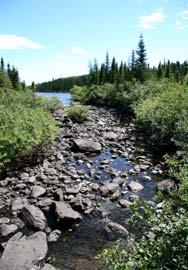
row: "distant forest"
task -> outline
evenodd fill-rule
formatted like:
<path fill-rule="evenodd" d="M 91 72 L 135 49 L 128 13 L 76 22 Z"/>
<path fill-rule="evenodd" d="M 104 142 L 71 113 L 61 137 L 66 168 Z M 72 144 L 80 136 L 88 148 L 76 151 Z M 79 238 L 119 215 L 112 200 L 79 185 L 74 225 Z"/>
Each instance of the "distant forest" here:
<path fill-rule="evenodd" d="M 70 90 L 74 85 L 83 86 L 87 84 L 88 84 L 88 75 L 82 75 L 80 76 L 75 76 L 64 78 L 53 79 L 52 81 L 44 82 L 40 84 L 36 85 L 36 91 L 39 92 L 66 92 Z"/>

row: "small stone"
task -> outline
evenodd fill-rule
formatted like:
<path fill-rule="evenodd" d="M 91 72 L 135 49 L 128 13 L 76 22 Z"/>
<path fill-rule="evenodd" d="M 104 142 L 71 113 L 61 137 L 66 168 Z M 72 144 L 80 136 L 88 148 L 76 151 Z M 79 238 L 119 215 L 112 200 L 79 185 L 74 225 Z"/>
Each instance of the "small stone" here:
<path fill-rule="evenodd" d="M 145 187 L 143 185 L 135 181 L 131 181 L 128 185 L 129 189 L 134 192 L 136 192 L 140 191 Z"/>
<path fill-rule="evenodd" d="M 117 202 L 123 207 L 129 206 L 132 205 L 132 201 L 131 203 L 130 201 L 125 199 L 122 199 Z"/>
<path fill-rule="evenodd" d="M 59 230 L 56 230 L 52 231 L 48 237 L 48 242 L 54 242 L 58 241 L 59 238 L 61 234 L 61 231 Z"/>

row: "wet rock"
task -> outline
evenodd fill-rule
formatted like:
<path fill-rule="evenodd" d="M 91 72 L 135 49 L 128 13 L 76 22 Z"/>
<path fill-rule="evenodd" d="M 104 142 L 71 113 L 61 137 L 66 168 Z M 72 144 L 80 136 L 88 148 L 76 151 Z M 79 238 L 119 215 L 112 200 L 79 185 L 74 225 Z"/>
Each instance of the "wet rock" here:
<path fill-rule="evenodd" d="M 91 208 L 92 207 L 92 203 L 90 199 L 89 198 L 85 198 L 80 194 L 78 194 L 78 195 L 70 200 L 70 203 L 74 210 L 75 209 L 79 211 L 83 211 L 87 209 L 87 208 Z"/>
<path fill-rule="evenodd" d="M 54 202 L 55 212 L 56 215 L 58 219 L 60 219 L 62 221 L 71 220 L 69 221 L 79 222 L 82 218 L 82 216 L 76 211 L 72 209 L 70 205 L 65 203 L 66 202 Z"/>
<path fill-rule="evenodd" d="M 12 199 L 11 205 L 11 209 L 14 213 L 14 211 L 18 211 L 22 209 L 24 209 L 22 208 L 28 204 L 28 200 L 25 198 L 17 197 L 19 198 L 17 198 L 13 200 Z"/>
<path fill-rule="evenodd" d="M 48 242 L 54 242 L 58 241 L 59 238 L 61 234 L 61 231 L 59 230 L 56 230 L 52 231 L 48 237 Z"/>
<path fill-rule="evenodd" d="M 47 207 L 52 205 L 53 201 L 53 200 L 49 198 L 45 198 L 40 200 L 36 203 L 36 206 L 40 207 L 44 208 L 42 207 Z"/>
<path fill-rule="evenodd" d="M 175 182 L 173 180 L 169 179 L 165 180 L 164 180 L 158 183 L 157 184 L 157 190 L 162 191 L 175 188 Z"/>
<path fill-rule="evenodd" d="M 77 139 L 73 140 L 75 146 L 79 151 L 84 152 L 100 152 L 102 148 L 100 143 L 96 142 L 92 140 L 90 140 L 86 138 L 87 139 Z"/>
<path fill-rule="evenodd" d="M 140 191 L 145 187 L 143 185 L 135 181 L 131 181 L 128 185 L 129 189 L 134 192 L 136 192 Z"/>
<path fill-rule="evenodd" d="M 120 186 L 116 183 L 109 183 L 109 182 L 105 184 L 100 188 L 100 193 L 101 191 L 102 195 L 107 196 L 105 195 L 111 194 L 115 192 L 116 192 L 119 187 Z"/>
<path fill-rule="evenodd" d="M 124 184 L 126 180 L 123 178 L 119 177 L 115 177 L 112 181 L 112 183 L 117 183 L 119 185 L 123 185 Z"/>
<path fill-rule="evenodd" d="M 40 230 L 44 230 L 46 226 L 47 220 L 46 222 L 46 218 L 43 213 L 38 207 L 32 205 L 28 205 L 24 207 L 21 212 L 22 214 L 22 216 L 27 225 L 34 227 L 36 229 Z"/>
<path fill-rule="evenodd" d="M 108 222 L 106 226 L 111 230 L 111 231 L 123 236 L 127 236 L 129 233 L 127 229 L 123 226 L 117 223 L 113 222 L 109 222 L 109 224 Z"/>
<path fill-rule="evenodd" d="M 35 265 L 40 261 L 44 259 L 47 253 L 47 249 L 46 234 L 43 232 L 36 232 L 36 233 L 28 237 L 22 236 L 22 234 L 18 233 L 14 236 L 8 241 L 2 256 L 0 259 L 0 269 L 5 270 L 27 270 L 34 269 Z"/>
<path fill-rule="evenodd" d="M 33 186 L 32 190 L 31 197 L 35 198 L 35 199 L 46 193 L 46 189 L 40 186 L 36 185 L 34 186 Z"/>
<path fill-rule="evenodd" d="M 2 236 L 6 236 L 15 232 L 18 228 L 15 224 L 9 224 L 11 225 L 5 224 L 1 224 L 0 227 L 0 235 Z"/>

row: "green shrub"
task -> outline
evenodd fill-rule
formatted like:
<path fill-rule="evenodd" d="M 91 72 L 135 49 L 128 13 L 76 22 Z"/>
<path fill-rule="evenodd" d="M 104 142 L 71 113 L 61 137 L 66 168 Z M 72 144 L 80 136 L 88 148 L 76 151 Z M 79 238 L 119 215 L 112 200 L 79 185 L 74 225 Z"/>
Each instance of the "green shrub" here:
<path fill-rule="evenodd" d="M 76 85 L 74 86 L 73 87 L 70 92 L 71 92 L 72 96 L 72 98 L 74 101 L 78 101 L 84 103 L 86 95 L 87 89 L 87 87 L 76 86 Z"/>
<path fill-rule="evenodd" d="M 188 104 L 188 89 L 183 86 L 174 83 L 171 87 L 166 89 L 166 90 L 155 97 L 148 98 L 137 104 L 134 108 L 135 113 L 136 117 L 136 122 L 139 127 L 156 143 L 162 143 L 169 144 L 174 139 L 178 145 L 178 142 L 187 144 L 187 132 Z"/>
<path fill-rule="evenodd" d="M 87 117 L 89 110 L 87 107 L 82 106 L 78 105 L 73 105 L 75 106 L 71 106 L 68 110 L 68 115 L 71 119 L 74 122 L 81 123 L 85 121 Z"/>
<path fill-rule="evenodd" d="M 24 92 L 20 93 L 14 90 L 1 88 L 0 91 L 0 159 L 0 168 L 5 168 L 6 166 L 22 157 L 30 155 L 42 146 L 46 145 L 54 140 L 57 132 L 56 124 L 55 121 L 49 113 L 44 108 L 40 98 L 36 97 L 36 99 L 34 102 L 31 92 Z"/>
<path fill-rule="evenodd" d="M 53 113 L 54 112 L 62 108 L 63 108 L 63 103 L 56 97 L 52 97 L 50 98 L 45 98 L 44 101 L 44 105 L 47 110 Z"/>

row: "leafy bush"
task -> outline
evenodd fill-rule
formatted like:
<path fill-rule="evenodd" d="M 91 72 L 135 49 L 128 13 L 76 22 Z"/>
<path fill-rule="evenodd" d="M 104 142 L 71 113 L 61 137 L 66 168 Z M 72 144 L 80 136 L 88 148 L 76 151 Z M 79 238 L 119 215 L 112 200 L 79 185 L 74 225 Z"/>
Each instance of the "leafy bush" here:
<path fill-rule="evenodd" d="M 47 110 L 53 113 L 53 112 L 57 111 L 57 110 L 62 108 L 63 106 L 62 102 L 56 97 L 52 97 L 50 98 L 45 98 L 44 101 L 44 105 Z"/>
<path fill-rule="evenodd" d="M 89 111 L 87 107 L 82 106 L 78 105 L 73 105 L 75 106 L 71 106 L 68 110 L 68 115 L 71 119 L 74 122 L 81 123 L 85 121 L 87 117 Z"/>
<path fill-rule="evenodd" d="M 74 101 L 78 101 L 84 103 L 84 102 L 86 95 L 87 89 L 86 87 L 76 86 L 75 84 L 71 90 L 72 97 Z"/>
<path fill-rule="evenodd" d="M 167 88 L 166 90 L 155 97 L 148 98 L 144 100 L 135 106 L 134 109 L 136 117 L 136 122 L 139 127 L 144 130 L 145 134 L 149 135 L 152 140 L 156 143 L 162 143 L 169 144 L 172 140 L 176 140 L 176 144 L 180 143 L 187 144 L 187 132 L 188 104 L 188 89 L 183 86 L 176 84 L 173 85 L 171 85 L 171 88 Z"/>
<path fill-rule="evenodd" d="M 1 88 L 0 91 L 0 156 L 0 168 L 3 168 L 12 162 L 26 155 L 27 156 L 33 153 L 38 148 L 41 146 L 47 145 L 48 143 L 53 141 L 56 135 L 57 130 L 56 126 L 55 121 L 52 117 L 44 108 L 40 98 L 35 97 L 34 101 L 32 95 L 29 91 L 20 93 L 14 90 Z"/>

